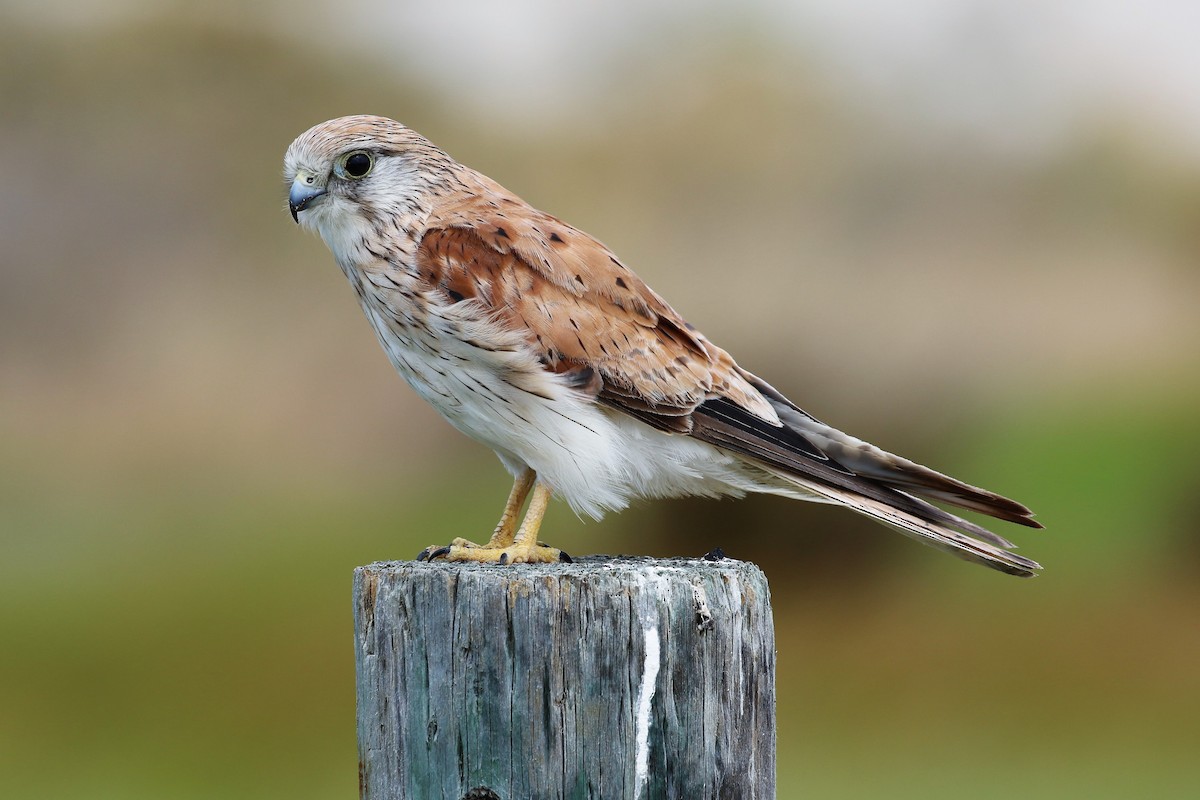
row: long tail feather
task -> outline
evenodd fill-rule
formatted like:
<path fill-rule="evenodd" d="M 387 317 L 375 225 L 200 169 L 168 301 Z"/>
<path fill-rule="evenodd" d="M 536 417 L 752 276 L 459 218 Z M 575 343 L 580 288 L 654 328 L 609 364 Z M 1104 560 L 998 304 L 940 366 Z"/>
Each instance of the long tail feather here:
<path fill-rule="evenodd" d="M 1030 509 L 1015 500 L 964 482 L 886 451 L 821 422 L 802 410 L 766 382 L 749 373 L 742 372 L 748 381 L 768 399 L 785 425 L 818 447 L 823 452 L 858 475 L 877 480 L 901 490 L 1032 528 L 1042 528 Z"/>
<path fill-rule="evenodd" d="M 1042 567 L 1037 562 L 958 532 L 945 526 L 916 516 L 874 499 L 853 494 L 777 469 L 768 467 L 768 471 L 780 478 L 801 488 L 877 520 L 925 544 L 969 561 L 1019 577 L 1034 577 Z"/>
<path fill-rule="evenodd" d="M 925 501 L 924 497 L 1030 527 L 1042 527 L 1024 505 L 1003 496 L 960 481 L 887 452 L 822 423 L 798 408 L 772 387 L 747 372 L 742 375 L 759 390 L 777 412 L 781 425 L 765 420 L 725 398 L 710 398 L 693 411 L 691 435 L 747 458 L 786 484 L 796 487 L 798 496 L 814 497 L 842 505 L 884 523 L 920 541 L 968 560 L 1014 575 L 1029 577 L 1042 567 L 1036 562 L 1007 551 L 1015 545 L 994 532 Z"/>

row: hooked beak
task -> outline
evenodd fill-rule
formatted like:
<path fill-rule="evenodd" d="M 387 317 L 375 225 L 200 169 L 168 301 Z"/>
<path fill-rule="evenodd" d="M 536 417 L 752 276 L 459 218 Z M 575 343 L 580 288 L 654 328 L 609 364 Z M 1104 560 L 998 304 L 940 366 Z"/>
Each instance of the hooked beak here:
<path fill-rule="evenodd" d="M 298 216 L 299 212 L 316 204 L 326 193 L 326 187 L 318 183 L 315 175 L 305 170 L 299 170 L 296 175 L 289 193 L 289 208 L 295 223 L 299 222 Z"/>

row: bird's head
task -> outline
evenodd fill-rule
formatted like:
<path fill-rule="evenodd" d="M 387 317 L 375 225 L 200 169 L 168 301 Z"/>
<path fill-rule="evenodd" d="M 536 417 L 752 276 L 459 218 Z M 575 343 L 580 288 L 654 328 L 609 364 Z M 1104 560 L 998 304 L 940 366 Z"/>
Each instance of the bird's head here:
<path fill-rule="evenodd" d="M 456 163 L 419 134 L 391 119 L 373 116 L 349 116 L 322 122 L 302 134 L 290 145 L 285 156 L 284 176 L 289 188 L 288 206 L 296 223 L 317 231 L 340 260 L 367 229 L 384 225 L 393 225 L 428 212 L 429 198 L 452 178 Z"/>

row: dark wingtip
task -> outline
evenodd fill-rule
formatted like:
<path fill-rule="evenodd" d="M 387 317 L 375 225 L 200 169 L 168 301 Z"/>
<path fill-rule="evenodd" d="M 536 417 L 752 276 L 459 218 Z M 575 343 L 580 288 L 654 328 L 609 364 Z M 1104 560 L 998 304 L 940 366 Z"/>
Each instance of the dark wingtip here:
<path fill-rule="evenodd" d="M 1015 564 L 1008 568 L 1002 570 L 1008 574 L 1024 578 L 1030 578 L 1037 577 L 1042 569 L 1042 565 L 1035 561 L 1011 554 L 1009 554 Z"/>

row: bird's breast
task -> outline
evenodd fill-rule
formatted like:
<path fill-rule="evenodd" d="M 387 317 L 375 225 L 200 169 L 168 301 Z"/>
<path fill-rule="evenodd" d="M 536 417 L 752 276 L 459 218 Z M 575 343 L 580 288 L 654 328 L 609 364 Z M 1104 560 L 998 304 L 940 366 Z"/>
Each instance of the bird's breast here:
<path fill-rule="evenodd" d="M 747 489 L 734 460 L 709 445 L 689 437 L 665 434 L 621 413 L 598 405 L 592 396 L 572 387 L 568 378 L 545 369 L 520 332 L 504 329 L 474 301 L 447 303 L 435 293 L 397 281 L 362 280 L 356 285 L 361 303 L 390 361 L 413 389 L 457 429 L 496 451 L 508 467 L 528 465 L 579 513 L 599 518 L 605 510 L 625 507 L 631 497 L 739 494 Z"/>
<path fill-rule="evenodd" d="M 495 447 L 510 444 L 508 432 L 520 427 L 529 407 L 561 399 L 565 392 L 560 378 L 545 371 L 521 335 L 503 328 L 475 302 L 449 303 L 436 292 L 394 277 L 389 281 L 366 279 L 358 285 L 361 305 L 391 363 L 414 390 L 464 433 Z"/>

